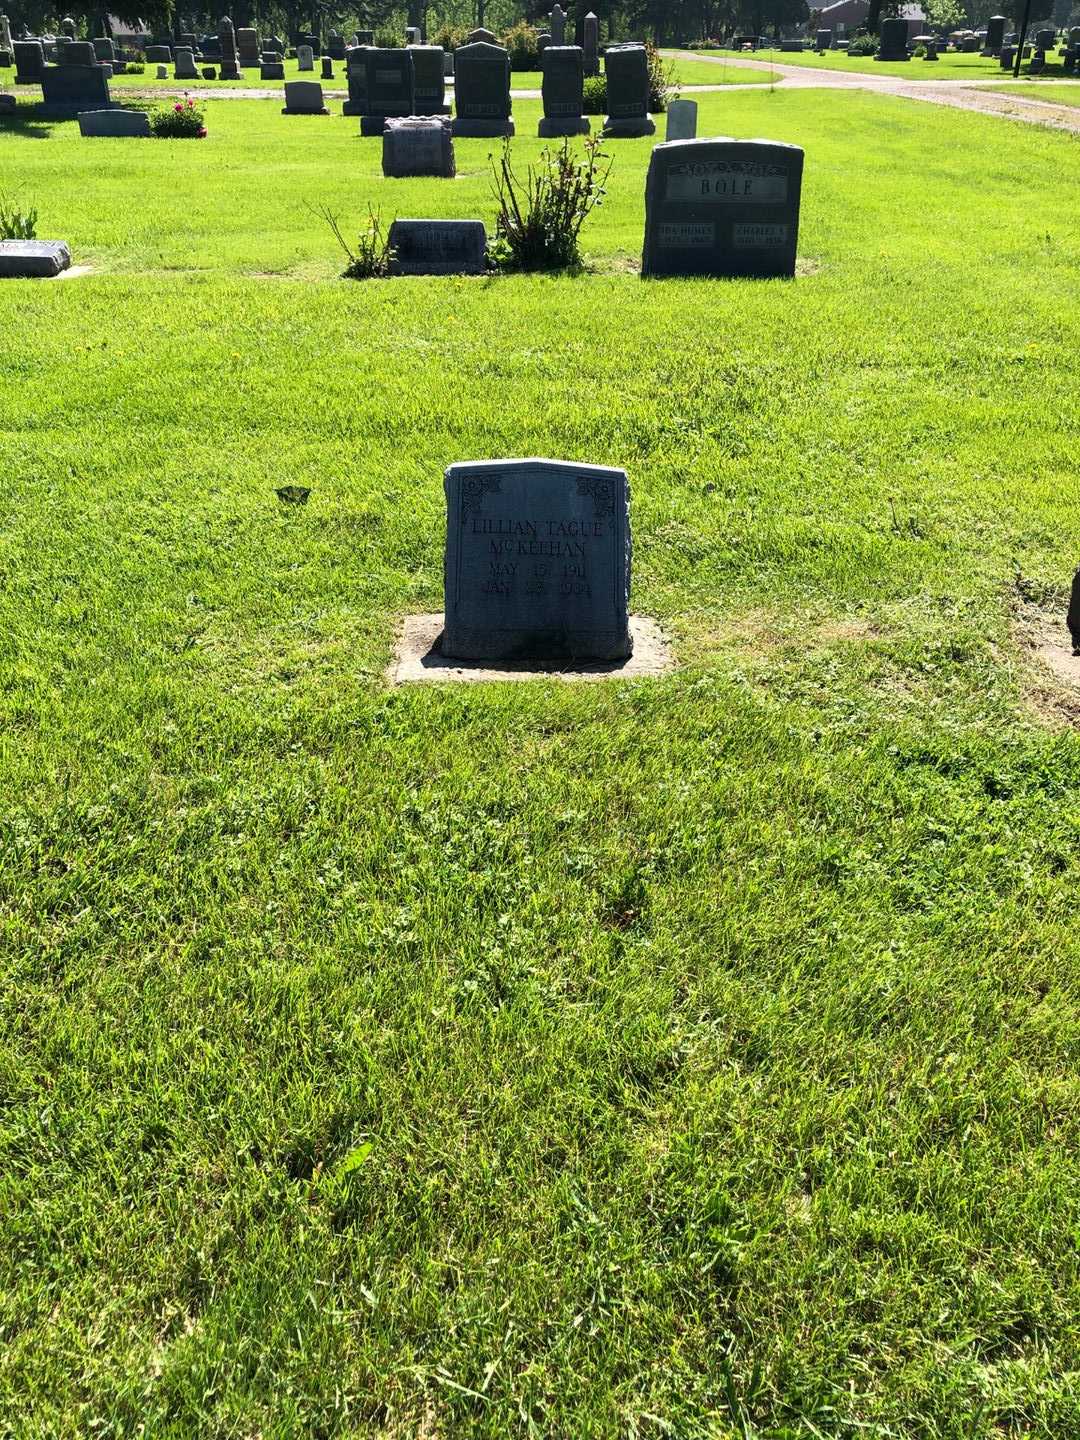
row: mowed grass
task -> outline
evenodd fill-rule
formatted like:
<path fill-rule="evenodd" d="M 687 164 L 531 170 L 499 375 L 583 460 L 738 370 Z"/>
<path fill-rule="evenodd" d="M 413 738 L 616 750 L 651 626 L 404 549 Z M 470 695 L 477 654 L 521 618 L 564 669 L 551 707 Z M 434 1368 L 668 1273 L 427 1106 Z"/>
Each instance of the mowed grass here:
<path fill-rule="evenodd" d="M 1080 81 L 1058 82 L 1043 82 L 1038 79 L 1027 82 L 1021 81 L 1017 83 L 984 87 L 992 92 L 1018 95 L 1030 100 L 1065 105 L 1080 106 Z"/>
<path fill-rule="evenodd" d="M 934 63 L 915 57 L 905 62 L 880 62 L 871 57 L 849 56 L 844 51 L 808 51 L 788 53 L 776 48 L 763 48 L 753 52 L 741 52 L 718 50 L 702 50 L 701 55 L 728 59 L 737 54 L 756 63 L 791 65 L 895 77 L 913 81 L 933 81 L 959 79 L 977 80 L 981 78 L 992 80 L 1004 73 L 996 57 L 983 57 L 979 54 L 944 53 Z M 1065 75 L 1060 60 L 1048 59 L 1043 75 Z"/>
<path fill-rule="evenodd" d="M 0 173 L 96 273 L 70 282 L 2 284 L 0 608 L 0 1415 L 18 1436 L 469 1436 L 1068 1437 L 1080 1431 L 1078 877 L 1080 749 L 1074 730 L 1030 705 L 1009 623 L 1020 596 L 1062 607 L 1079 546 L 1076 383 L 1080 149 L 1069 136 L 886 98 L 780 90 L 704 97 L 699 130 L 804 143 L 803 272 L 794 282 L 642 282 L 636 273 L 650 141 L 619 143 L 608 201 L 586 232 L 593 271 L 576 277 L 339 283 L 332 239 L 307 208 L 491 217 L 484 144 L 460 142 L 458 182 L 387 182 L 352 121 L 281 118 L 272 102 L 221 104 L 202 143 L 81 141 L 71 123 L 0 134 Z M 401 614 L 441 608 L 442 468 L 453 459 L 539 453 L 626 465 L 633 489 L 634 607 L 663 621 L 682 668 L 657 681 L 390 689 L 382 676 Z M 283 506 L 274 486 L 310 484 L 307 507 Z M 514 107 L 524 137 L 540 110 Z"/>

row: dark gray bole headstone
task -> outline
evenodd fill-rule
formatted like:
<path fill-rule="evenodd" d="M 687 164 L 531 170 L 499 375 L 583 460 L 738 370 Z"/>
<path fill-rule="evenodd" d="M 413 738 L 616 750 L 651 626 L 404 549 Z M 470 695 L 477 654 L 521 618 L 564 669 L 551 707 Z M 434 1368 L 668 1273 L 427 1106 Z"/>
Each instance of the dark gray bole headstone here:
<path fill-rule="evenodd" d="M 880 20 L 879 49 L 874 58 L 878 61 L 906 61 L 910 58 L 907 51 L 909 29 L 907 19 L 891 17 Z"/>
<path fill-rule="evenodd" d="M 795 145 L 761 140 L 742 141 L 724 137 L 715 139 L 669 142 L 653 148 L 646 185 L 646 219 L 642 276 L 792 276 L 795 271 L 804 151 Z"/>
<path fill-rule="evenodd" d="M 541 59 L 543 115 L 539 123 L 538 135 L 545 138 L 590 133 L 590 120 L 582 114 L 583 102 L 583 52 L 579 46 L 552 46 L 546 48 Z"/>
<path fill-rule="evenodd" d="M 628 658 L 632 650 L 629 622 L 631 555 L 628 482 L 624 470 L 541 459 L 457 463 L 446 470 L 447 528 L 443 654 L 451 658 L 501 662 L 525 659 L 552 661 L 610 661 Z"/>
<path fill-rule="evenodd" d="M 510 65 L 508 53 L 504 48 L 484 42 L 477 42 L 458 49 L 455 56 L 455 117 L 452 130 L 455 136 L 488 138 L 514 135 L 514 123 L 511 118 Z"/>
<path fill-rule="evenodd" d="M 433 116 L 448 115 L 451 109 L 445 102 L 445 77 L 444 52 L 442 47 L 417 44 L 409 47 L 413 58 L 414 74 L 414 106 L 416 115 Z"/>
<path fill-rule="evenodd" d="M 390 272 L 395 275 L 481 274 L 485 272 L 487 238 L 483 222 L 476 220 L 396 219 L 391 225 L 388 238 L 391 251 Z"/>
<path fill-rule="evenodd" d="M 385 178 L 427 177 L 452 179 L 455 175 L 454 151 L 449 118 L 440 116 L 387 118 L 383 135 L 382 169 Z"/>
<path fill-rule="evenodd" d="M 366 47 L 363 51 L 365 71 L 365 108 L 361 118 L 361 134 L 367 136 L 382 135 L 387 117 L 406 117 L 415 113 L 414 92 L 414 73 L 412 51 L 405 49 Z"/>
<path fill-rule="evenodd" d="M 648 112 L 649 86 L 647 53 L 643 45 L 635 43 L 608 46 L 603 59 L 607 83 L 607 116 L 604 126 L 604 135 L 612 137 L 636 137 L 655 134 L 655 125 Z"/>

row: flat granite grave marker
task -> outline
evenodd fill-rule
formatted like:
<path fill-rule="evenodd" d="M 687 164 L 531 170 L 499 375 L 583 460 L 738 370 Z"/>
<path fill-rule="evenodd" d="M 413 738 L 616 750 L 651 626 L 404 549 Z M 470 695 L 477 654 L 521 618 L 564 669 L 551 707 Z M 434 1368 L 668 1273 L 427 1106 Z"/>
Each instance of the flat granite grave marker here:
<path fill-rule="evenodd" d="M 604 136 L 631 138 L 655 134 L 655 124 L 648 112 L 649 86 L 647 53 L 643 45 L 636 43 L 608 46 L 603 59 L 607 83 L 607 104 L 608 114 L 604 126 Z"/>
<path fill-rule="evenodd" d="M 676 99 L 668 102 L 666 114 L 666 141 L 687 140 L 696 138 L 697 124 L 697 102 L 692 100 Z"/>
<path fill-rule="evenodd" d="M 70 252 L 66 243 L 58 241 L 18 240 L 0 240 L 0 278 L 52 278 L 71 266 Z"/>
<path fill-rule="evenodd" d="M 804 152 L 800 147 L 780 142 L 722 138 L 668 142 L 653 148 L 646 185 L 646 218 L 642 276 L 792 276 L 795 272 Z"/>
<path fill-rule="evenodd" d="M 543 114 L 538 127 L 539 136 L 545 138 L 590 133 L 590 120 L 582 114 L 583 102 L 583 52 L 579 46 L 558 46 L 553 44 L 546 48 L 541 58 Z"/>
<path fill-rule="evenodd" d="M 288 115 L 328 115 L 329 111 L 325 105 L 322 87 L 319 82 L 303 81 L 287 81 L 284 86 L 285 104 L 281 113 Z"/>
<path fill-rule="evenodd" d="M 446 470 L 447 530 L 444 577 L 445 613 L 442 654 L 465 660 L 618 660 L 632 652 L 629 612 L 631 554 L 628 481 L 622 469 L 535 458 L 453 464 Z"/>
<path fill-rule="evenodd" d="M 384 178 L 428 177 L 453 179 L 456 173 L 450 121 L 447 117 L 425 116 L 423 117 L 387 118 L 383 135 L 382 167 Z"/>
<path fill-rule="evenodd" d="M 150 137 L 151 131 L 149 116 L 146 112 L 119 108 L 97 111 L 83 111 L 78 114 L 80 133 L 83 137 L 140 138 Z"/>
<path fill-rule="evenodd" d="M 390 273 L 397 275 L 481 274 L 485 272 L 487 239 L 483 222 L 476 220 L 397 219 L 391 223 L 388 239 L 391 250 Z"/>
<path fill-rule="evenodd" d="M 489 138 L 515 135 L 514 123 L 511 118 L 510 65 L 508 52 L 500 46 L 481 41 L 459 48 L 455 55 L 455 114 L 453 132 L 455 136 Z"/>

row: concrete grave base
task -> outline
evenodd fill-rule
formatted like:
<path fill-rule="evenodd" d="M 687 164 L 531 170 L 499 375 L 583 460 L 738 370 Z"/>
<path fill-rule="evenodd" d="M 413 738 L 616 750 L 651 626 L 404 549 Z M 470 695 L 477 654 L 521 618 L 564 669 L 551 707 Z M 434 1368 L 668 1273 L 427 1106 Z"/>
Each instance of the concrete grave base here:
<path fill-rule="evenodd" d="M 550 138 L 589 134 L 591 129 L 589 117 L 580 116 L 566 119 L 541 117 L 538 126 L 538 137 L 543 138 Z"/>
<path fill-rule="evenodd" d="M 628 119 L 621 119 L 609 117 L 604 121 L 603 134 L 605 138 L 635 138 L 651 136 L 656 133 L 655 123 L 650 115 Z"/>
<path fill-rule="evenodd" d="M 396 644 L 394 658 L 387 672 L 387 679 L 393 684 L 448 682 L 468 683 L 544 679 L 571 681 L 656 677 L 674 670 L 676 663 L 667 639 L 655 621 L 647 617 L 631 615 L 629 622 L 634 651 L 627 659 L 598 662 L 541 662 L 534 660 L 494 663 L 490 661 L 468 661 L 443 657 L 440 647 L 444 616 L 440 613 L 407 616 Z"/>
<path fill-rule="evenodd" d="M 71 264 L 70 250 L 65 242 L 32 240 L 0 240 L 0 278 L 54 278 Z"/>
<path fill-rule="evenodd" d="M 454 137 L 469 138 L 489 138 L 512 137 L 516 134 L 513 118 L 488 120 L 455 118 L 452 123 L 452 133 Z"/>

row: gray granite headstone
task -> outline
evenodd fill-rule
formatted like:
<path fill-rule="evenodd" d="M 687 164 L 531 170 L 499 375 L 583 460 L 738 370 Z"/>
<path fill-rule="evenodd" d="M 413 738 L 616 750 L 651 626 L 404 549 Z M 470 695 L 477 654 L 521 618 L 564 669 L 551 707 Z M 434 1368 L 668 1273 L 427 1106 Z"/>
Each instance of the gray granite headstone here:
<path fill-rule="evenodd" d="M 172 50 L 170 46 L 156 45 L 151 45 L 146 48 L 145 54 L 146 62 L 154 64 L 172 64 Z"/>
<path fill-rule="evenodd" d="M 552 42 L 554 46 L 563 47 L 566 43 L 566 13 L 557 2 L 551 12 L 550 18 Z"/>
<path fill-rule="evenodd" d="M 1006 17 L 999 15 L 995 15 L 988 18 L 986 35 L 982 52 L 983 55 L 997 57 L 1000 53 L 1004 40 L 1006 22 Z"/>
<path fill-rule="evenodd" d="M 455 57 L 455 117 L 452 130 L 455 136 L 488 138 L 514 135 L 514 123 L 511 118 L 510 65 L 508 52 L 504 48 L 484 42 L 476 42 L 457 49 Z"/>
<path fill-rule="evenodd" d="M 388 238 L 392 253 L 390 268 L 392 274 L 402 275 L 481 274 L 485 272 L 487 239 L 484 224 L 478 220 L 396 219 L 391 225 Z"/>
<path fill-rule="evenodd" d="M 407 49 L 367 47 L 362 50 L 365 68 L 365 108 L 361 117 L 361 135 L 382 135 L 386 117 L 408 117 L 415 112 L 414 93 L 414 72 L 412 52 Z"/>
<path fill-rule="evenodd" d="M 109 37 L 96 37 L 92 41 L 95 56 L 99 63 L 113 63 L 116 58 L 114 42 Z"/>
<path fill-rule="evenodd" d="M 297 47 L 297 51 L 298 73 L 308 73 L 313 71 L 314 67 L 314 56 L 311 46 L 302 45 Z"/>
<path fill-rule="evenodd" d="M 143 138 L 151 136 L 150 117 L 143 111 L 118 108 L 96 111 L 82 111 L 77 116 L 81 135 L 85 137 L 126 137 Z"/>
<path fill-rule="evenodd" d="M 112 68 L 95 64 L 45 66 L 41 76 L 44 109 L 54 114 L 75 116 L 79 111 L 109 109 L 111 105 L 108 79 Z"/>
<path fill-rule="evenodd" d="M 241 68 L 254 68 L 260 65 L 261 48 L 257 30 L 250 27 L 242 27 L 236 30 L 236 42 L 238 57 L 238 62 Z"/>
<path fill-rule="evenodd" d="M 636 137 L 655 134 L 655 125 L 648 111 L 649 85 L 647 53 L 643 45 L 636 43 L 608 46 L 604 59 L 607 87 L 607 116 L 604 126 L 604 135 L 612 137 Z"/>
<path fill-rule="evenodd" d="M 0 244 L 0 278 L 52 278 L 70 266 L 71 260 L 69 249 L 65 242 L 29 240 L 2 240 Z"/>
<path fill-rule="evenodd" d="M 666 114 L 666 141 L 687 140 L 696 138 L 697 124 L 697 102 L 692 100 L 676 99 L 668 102 Z"/>
<path fill-rule="evenodd" d="M 234 27 L 230 17 L 226 15 L 221 20 L 219 28 L 219 41 L 221 52 L 220 79 L 225 80 L 233 80 L 241 78 Z"/>
<path fill-rule="evenodd" d="M 423 43 L 421 31 L 419 27 L 411 26 L 406 28 L 406 34 L 405 43 L 407 47 L 419 46 Z"/>
<path fill-rule="evenodd" d="M 38 84 L 45 66 L 44 47 L 40 41 L 15 41 L 13 47 L 16 70 L 15 83 L 20 84 Z"/>
<path fill-rule="evenodd" d="M 344 37 L 339 32 L 331 31 L 327 39 L 326 52 L 331 60 L 344 61 L 346 48 Z"/>
<path fill-rule="evenodd" d="M 423 177 L 454 178 L 456 173 L 450 121 L 447 117 L 425 116 L 426 117 L 386 118 L 383 136 L 382 169 L 385 178 Z"/>
<path fill-rule="evenodd" d="M 366 76 L 365 55 L 366 47 L 348 47 L 346 54 L 346 78 L 348 89 L 348 98 L 343 105 L 343 114 L 349 116 L 364 115 L 366 106 Z"/>
<path fill-rule="evenodd" d="M 1056 32 L 1051 29 L 1041 29 L 1036 32 L 1035 41 L 1036 48 L 1045 52 L 1053 49 L 1056 39 Z"/>
<path fill-rule="evenodd" d="M 483 27 L 479 27 L 469 32 L 466 38 L 466 44 L 483 43 L 494 45 L 498 43 L 497 36 L 491 31 Z"/>
<path fill-rule="evenodd" d="M 815 48 L 819 51 L 824 51 L 832 48 L 833 38 L 833 33 L 831 29 L 826 28 L 817 30 L 815 36 Z"/>
<path fill-rule="evenodd" d="M 899 17 L 881 19 L 879 30 L 879 50 L 873 58 L 878 61 L 896 62 L 909 60 L 908 49 L 908 41 L 909 29 L 907 20 Z M 972 37 L 974 49 L 976 43 Z"/>
<path fill-rule="evenodd" d="M 158 65 L 156 68 L 156 78 L 160 80 L 164 80 L 168 78 L 168 67 L 164 65 Z"/>
<path fill-rule="evenodd" d="M 544 138 L 590 133 L 590 120 L 582 114 L 583 100 L 583 53 L 580 47 L 550 45 L 541 56 L 543 113 L 537 133 Z"/>
<path fill-rule="evenodd" d="M 584 68 L 586 76 L 599 75 L 599 21 L 595 13 L 590 11 L 585 15 L 583 23 L 583 36 Z"/>
<path fill-rule="evenodd" d="M 188 80 L 198 79 L 199 77 L 192 50 L 184 47 L 178 47 L 175 52 L 174 73 L 174 78 Z"/>
<path fill-rule="evenodd" d="M 446 470 L 447 534 L 445 561 L 445 620 L 441 651 L 448 657 L 469 660 L 511 661 L 520 659 L 601 661 L 626 659 L 633 650 L 628 618 L 631 563 L 628 480 L 624 470 L 541 459 L 457 463 Z"/>
<path fill-rule="evenodd" d="M 653 148 L 646 185 L 646 220 L 642 275 L 785 276 L 795 273 L 804 151 L 799 147 L 778 142 L 724 138 L 668 142 Z"/>
<path fill-rule="evenodd" d="M 326 55 L 321 57 L 321 78 L 324 80 L 332 80 L 334 77 L 333 62 L 332 56 Z"/>
<path fill-rule="evenodd" d="M 288 115 L 327 115 L 329 112 L 325 105 L 322 87 L 319 82 L 305 81 L 287 81 L 284 86 L 285 104 L 281 113 Z"/>
<path fill-rule="evenodd" d="M 278 60 L 274 52 L 268 52 L 260 59 L 260 79 L 265 80 L 284 80 L 285 73 L 283 61 Z"/>
<path fill-rule="evenodd" d="M 416 44 L 408 47 L 413 58 L 414 76 L 414 104 L 416 114 L 422 116 L 448 115 L 451 109 L 445 102 L 445 76 L 444 53 L 442 47 Z"/>

